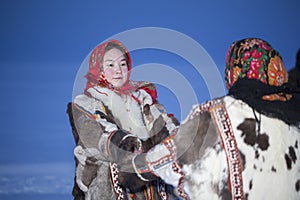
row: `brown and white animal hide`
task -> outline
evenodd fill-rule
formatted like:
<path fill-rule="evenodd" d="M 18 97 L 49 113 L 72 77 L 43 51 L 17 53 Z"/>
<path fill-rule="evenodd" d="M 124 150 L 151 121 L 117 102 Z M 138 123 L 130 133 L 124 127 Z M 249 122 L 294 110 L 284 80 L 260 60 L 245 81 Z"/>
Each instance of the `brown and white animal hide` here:
<path fill-rule="evenodd" d="M 252 199 L 256 200 L 265 199 L 300 199 L 300 164 L 299 160 L 300 156 L 299 144 L 300 140 L 300 128 L 289 125 L 279 119 L 268 117 L 257 112 L 240 100 L 237 100 L 227 95 L 226 97 L 199 105 L 195 106 L 192 111 L 181 125 L 174 139 L 176 145 L 178 161 L 185 175 L 184 189 L 188 194 L 190 199 L 196 200 L 201 199 Z M 167 183 L 170 178 L 167 175 L 159 174 Z"/>

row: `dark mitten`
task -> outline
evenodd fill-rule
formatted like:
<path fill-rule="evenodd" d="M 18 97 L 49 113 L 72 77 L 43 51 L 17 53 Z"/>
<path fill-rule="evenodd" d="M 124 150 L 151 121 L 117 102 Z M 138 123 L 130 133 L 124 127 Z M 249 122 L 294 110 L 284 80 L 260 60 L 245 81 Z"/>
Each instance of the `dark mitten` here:
<path fill-rule="evenodd" d="M 165 126 L 163 126 L 156 134 L 144 141 L 142 141 L 142 143 L 143 151 L 146 152 L 150 149 L 154 147 L 156 145 L 163 141 L 165 138 L 169 136 L 169 132 Z"/>
<path fill-rule="evenodd" d="M 140 139 L 128 133 L 123 130 L 119 129 L 113 135 L 110 140 L 110 143 L 109 148 L 112 158 L 114 162 L 119 163 L 121 159 L 123 159 L 129 156 L 133 153 L 139 151 L 141 151 L 142 147 L 142 144 Z"/>
<path fill-rule="evenodd" d="M 148 170 L 142 171 L 138 169 L 147 169 L 146 163 L 145 154 L 140 154 L 135 156 L 131 160 L 127 162 L 123 162 L 123 163 L 119 165 L 119 181 L 122 186 L 129 189 L 133 192 L 136 192 L 141 191 L 144 186 L 150 182 L 159 178 L 153 174 Z"/>

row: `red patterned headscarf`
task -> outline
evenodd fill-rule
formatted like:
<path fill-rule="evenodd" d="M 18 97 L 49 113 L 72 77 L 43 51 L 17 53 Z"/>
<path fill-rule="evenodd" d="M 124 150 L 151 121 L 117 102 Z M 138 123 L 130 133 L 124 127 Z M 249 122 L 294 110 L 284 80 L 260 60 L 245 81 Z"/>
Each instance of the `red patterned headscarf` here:
<path fill-rule="evenodd" d="M 121 92 L 127 90 L 131 89 L 131 85 L 129 85 L 129 79 L 132 67 L 132 62 L 129 53 L 125 47 L 120 41 L 116 40 L 110 40 L 106 42 L 101 44 L 94 48 L 90 56 L 89 61 L 89 70 L 86 76 L 85 76 L 87 80 L 86 86 L 84 91 L 86 93 L 88 89 L 97 85 L 101 85 L 102 87 L 106 87 L 110 89 L 117 90 Z M 127 80 L 123 87 L 121 88 L 113 88 L 113 87 L 106 79 L 104 75 L 103 68 L 103 59 L 106 49 L 106 48 L 109 44 L 113 44 L 119 47 L 119 49 L 123 52 L 124 52 L 126 58 L 128 69 L 128 73 Z"/>
<path fill-rule="evenodd" d="M 227 89 L 230 89 L 235 83 L 238 79 L 245 78 L 252 79 L 256 79 L 265 84 L 273 86 L 282 86 L 283 84 L 288 82 L 288 75 L 285 69 L 281 56 L 278 51 L 272 48 L 270 44 L 263 40 L 258 38 L 247 38 L 235 42 L 230 46 L 226 56 L 225 76 L 225 80 Z M 266 95 L 262 97 L 265 100 L 280 100 L 284 101 L 290 98 L 289 96 L 282 96 L 279 94 L 273 94 L 269 95 Z"/>

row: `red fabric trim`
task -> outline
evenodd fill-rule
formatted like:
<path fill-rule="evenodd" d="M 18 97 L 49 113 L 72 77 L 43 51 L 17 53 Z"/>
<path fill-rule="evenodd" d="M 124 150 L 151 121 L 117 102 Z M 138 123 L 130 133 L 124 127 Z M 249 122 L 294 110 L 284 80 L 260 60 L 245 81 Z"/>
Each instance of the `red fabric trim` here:
<path fill-rule="evenodd" d="M 155 89 L 156 88 L 152 89 L 147 86 L 144 86 L 138 89 L 143 89 L 144 90 L 151 96 L 153 104 L 155 104 L 157 101 L 157 90 Z"/>
<path fill-rule="evenodd" d="M 133 98 L 140 106 L 141 104 L 140 100 L 133 95 L 130 96 Z"/>
<path fill-rule="evenodd" d="M 84 91 L 86 93 L 88 89 L 98 84 L 108 88 L 113 89 L 112 88 L 102 73 L 102 68 L 104 53 L 106 47 L 109 43 L 113 43 L 118 45 L 119 46 L 126 52 L 128 68 L 127 84 L 123 87 L 120 90 L 122 94 L 122 90 L 128 90 L 128 86 L 130 86 L 128 83 L 132 67 L 132 63 L 130 55 L 128 51 L 124 45 L 119 41 L 113 39 L 101 44 L 94 48 L 89 58 L 89 70 L 85 77 L 87 78 L 87 82 Z"/>
<path fill-rule="evenodd" d="M 111 155 L 110 148 L 109 149 L 111 139 L 114 134 L 115 134 L 116 130 L 114 131 L 112 131 L 107 139 L 106 145 L 108 146 L 106 146 L 108 153 L 107 151 L 108 155 Z"/>
<path fill-rule="evenodd" d="M 223 145 L 223 147 L 226 153 L 226 157 L 228 166 L 228 175 L 229 185 L 232 195 L 233 200 L 244 200 L 243 182 L 242 175 L 242 167 L 236 140 L 232 128 L 231 122 L 228 115 L 225 105 L 224 101 L 216 101 L 216 106 L 212 107 L 210 110 L 212 114 L 216 127 Z"/>
<path fill-rule="evenodd" d="M 213 100 L 199 105 L 196 110 L 195 108 L 190 118 L 191 120 L 195 116 L 207 111 L 211 113 L 215 124 L 216 125 L 216 129 L 220 137 L 222 144 L 222 146 L 226 154 L 226 158 L 228 166 L 228 182 L 230 190 L 232 194 L 232 199 L 237 200 L 235 199 L 244 200 L 244 196 L 242 176 L 242 167 L 240 159 L 236 141 L 234 135 L 229 117 L 226 109 L 225 104 L 222 100 L 218 99 L 217 100 Z"/>
<path fill-rule="evenodd" d="M 72 103 L 72 106 L 76 107 L 76 109 L 77 109 L 84 113 L 84 115 L 85 115 L 89 118 L 95 120 L 96 120 L 96 116 L 86 111 L 76 104 L 74 103 Z"/>

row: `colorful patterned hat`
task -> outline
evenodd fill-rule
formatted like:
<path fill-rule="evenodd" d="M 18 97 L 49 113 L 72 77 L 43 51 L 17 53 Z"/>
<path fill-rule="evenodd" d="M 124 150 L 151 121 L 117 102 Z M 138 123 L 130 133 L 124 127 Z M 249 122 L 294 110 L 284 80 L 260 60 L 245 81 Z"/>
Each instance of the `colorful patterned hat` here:
<path fill-rule="evenodd" d="M 288 75 L 286 71 L 279 52 L 272 48 L 270 44 L 263 40 L 258 38 L 249 38 L 237 41 L 232 44 L 229 49 L 226 56 L 225 79 L 227 89 L 230 89 L 237 80 L 237 79 L 246 77 L 250 79 L 256 79 L 266 84 L 276 86 L 280 86 L 288 82 Z"/>

